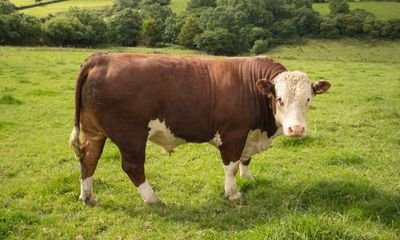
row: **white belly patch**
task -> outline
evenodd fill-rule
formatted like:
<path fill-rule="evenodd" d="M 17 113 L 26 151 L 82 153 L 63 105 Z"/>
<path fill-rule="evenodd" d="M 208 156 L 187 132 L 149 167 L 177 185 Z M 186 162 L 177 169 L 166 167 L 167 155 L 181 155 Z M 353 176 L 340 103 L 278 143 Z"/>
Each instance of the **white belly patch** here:
<path fill-rule="evenodd" d="M 273 137 L 269 138 L 266 132 L 262 132 L 261 130 L 257 129 L 255 130 L 250 130 L 248 134 L 244 149 L 241 156 L 240 161 L 244 161 L 248 160 L 251 156 L 255 154 L 263 151 L 267 149 L 271 143 Z"/>
<path fill-rule="evenodd" d="M 148 126 L 150 130 L 148 134 L 148 139 L 154 143 L 162 147 L 169 153 L 171 153 L 173 149 L 174 148 L 179 145 L 187 142 L 184 139 L 176 137 L 174 135 L 168 127 L 166 126 L 165 121 L 162 122 L 158 119 L 153 120 L 149 121 Z"/>

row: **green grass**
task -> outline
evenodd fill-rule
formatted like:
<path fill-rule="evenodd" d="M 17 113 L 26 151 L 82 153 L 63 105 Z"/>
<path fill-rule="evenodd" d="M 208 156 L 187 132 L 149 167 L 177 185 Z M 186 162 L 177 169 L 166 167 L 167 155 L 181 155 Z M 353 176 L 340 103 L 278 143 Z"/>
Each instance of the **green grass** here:
<path fill-rule="evenodd" d="M 400 2 L 382 2 L 367 1 L 363 2 L 349 2 L 350 8 L 351 10 L 358 9 L 364 9 L 375 14 L 377 18 L 381 20 L 385 20 L 397 18 L 400 18 Z M 313 7 L 316 11 L 320 12 L 321 15 L 324 16 L 328 15 L 330 11 L 328 3 L 315 3 L 314 2 Z"/>
<path fill-rule="evenodd" d="M 63 11 L 67 11 L 70 7 L 91 8 L 99 8 L 107 6 L 110 6 L 114 0 L 69 0 L 68 1 L 55 3 L 47 5 L 21 10 L 21 12 L 39 17 L 45 17 L 49 14 L 55 14 L 55 13 Z"/>
<path fill-rule="evenodd" d="M 11 0 L 11 2 L 17 6 L 22 6 L 34 4 L 37 3 L 33 0 Z"/>
<path fill-rule="evenodd" d="M 80 63 L 95 50 L 81 49 L 22 47 L 0 47 L 0 99 L 6 99 L 7 104 L 0 104 L 0 239 L 72 239 L 76 237 L 87 239 L 210 239 L 400 239 L 400 136 L 398 131 L 400 120 L 400 42 L 377 42 L 373 44 L 355 42 L 310 41 L 305 44 L 279 47 L 267 53 L 283 62 L 289 69 L 307 72 L 312 79 L 328 79 L 333 84 L 329 92 L 314 99 L 308 117 L 309 137 L 294 141 L 281 136 L 273 141 L 271 149 L 252 158 L 251 168 L 256 180 L 252 181 L 238 180 L 239 189 L 243 194 L 243 203 L 232 204 L 223 197 L 223 171 L 218 151 L 208 144 L 191 144 L 179 146 L 171 156 L 164 153 L 161 148 L 149 143 L 147 149 L 146 176 L 166 205 L 146 206 L 121 168 L 119 151 L 111 142 L 107 143 L 94 177 L 95 194 L 100 203 L 94 207 L 85 207 L 77 200 L 79 195 L 79 165 L 68 145 L 68 137 L 73 124 L 74 106 L 74 80 Z M 196 52 L 165 49 L 119 48 L 111 51 L 181 54 L 188 55 Z"/>

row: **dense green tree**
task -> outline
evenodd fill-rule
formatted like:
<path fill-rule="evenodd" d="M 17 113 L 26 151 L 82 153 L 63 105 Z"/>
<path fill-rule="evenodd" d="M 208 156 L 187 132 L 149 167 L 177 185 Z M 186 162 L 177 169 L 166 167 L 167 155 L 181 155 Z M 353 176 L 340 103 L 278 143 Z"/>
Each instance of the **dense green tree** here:
<path fill-rule="evenodd" d="M 301 7 L 293 11 L 294 16 L 292 18 L 297 27 L 297 31 L 300 35 L 311 34 L 315 34 L 319 32 L 320 18 L 319 13 L 310 8 L 305 7 Z"/>
<path fill-rule="evenodd" d="M 213 8 L 217 6 L 216 4 L 216 0 L 189 0 L 187 3 L 186 9 L 190 11 L 191 10 L 196 8 L 207 7 L 211 7 Z"/>
<path fill-rule="evenodd" d="M 349 5 L 347 1 L 348 0 L 331 0 L 329 4 L 330 12 L 332 14 L 343 13 L 347 13 L 351 10 L 349 10 Z"/>
<path fill-rule="evenodd" d="M 182 27 L 178 36 L 178 40 L 179 44 L 185 47 L 190 48 L 194 48 L 195 44 L 194 40 L 200 33 L 201 35 L 202 30 L 199 25 L 198 20 L 192 16 L 189 16 L 186 20 Z"/>
<path fill-rule="evenodd" d="M 143 44 L 148 47 L 152 47 L 156 46 L 157 43 L 161 41 L 161 32 L 162 34 L 160 27 L 155 20 L 151 18 L 148 18 L 143 21 L 143 23 L 141 31 L 141 39 Z"/>
<path fill-rule="evenodd" d="M 199 35 L 195 40 L 197 47 L 205 51 L 210 54 L 223 55 L 233 55 L 238 53 L 238 50 L 235 45 L 234 41 L 235 35 L 231 33 L 226 29 L 218 28 L 212 31 L 206 31 Z"/>
<path fill-rule="evenodd" d="M 143 12 L 147 17 L 148 18 L 152 18 L 159 24 L 164 24 L 166 18 L 167 18 L 172 15 L 172 11 L 170 7 L 168 6 L 163 6 L 158 3 L 154 3 L 156 4 L 144 5 L 141 9 Z"/>
<path fill-rule="evenodd" d="M 142 17 L 138 10 L 132 9 L 125 9 L 115 14 L 111 19 L 110 24 L 111 36 L 114 41 L 119 44 L 127 46 L 135 46 L 138 42 L 141 29 L 142 21 Z"/>
<path fill-rule="evenodd" d="M 0 0 L 0 14 L 9 14 L 15 12 L 16 10 L 15 11 L 16 6 L 8 0 Z"/>
<path fill-rule="evenodd" d="M 167 43 L 178 44 L 178 37 L 181 29 L 184 23 L 185 23 L 186 17 L 185 15 L 179 15 L 177 16 L 174 14 L 165 19 L 165 26 L 163 36 L 163 41 Z"/>

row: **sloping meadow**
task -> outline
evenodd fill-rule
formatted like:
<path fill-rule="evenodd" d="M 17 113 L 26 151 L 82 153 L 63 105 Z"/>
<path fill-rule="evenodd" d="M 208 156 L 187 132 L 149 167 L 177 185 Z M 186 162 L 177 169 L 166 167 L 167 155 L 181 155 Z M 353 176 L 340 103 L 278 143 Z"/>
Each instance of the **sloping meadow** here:
<path fill-rule="evenodd" d="M 281 137 L 274 140 L 269 150 L 252 158 L 251 166 L 255 181 L 238 180 L 239 188 L 243 195 L 243 202 L 231 203 L 223 197 L 224 176 L 219 153 L 213 146 L 205 144 L 191 144 L 180 146 L 169 156 L 158 146 L 148 143 L 146 169 L 148 178 L 165 205 L 146 206 L 121 168 L 120 155 L 115 146 L 108 141 L 94 177 L 95 196 L 100 201 L 96 207 L 83 206 L 79 200 L 79 165 L 68 145 L 68 137 L 73 125 L 74 105 L 74 81 L 81 62 L 96 50 L 78 49 L 0 47 L 0 238 L 57 239 L 61 238 L 100 239 L 201 239 L 206 238 L 219 239 L 238 238 L 261 239 L 394 239 L 400 237 L 400 158 L 400 43 L 386 42 L 366 43 L 354 42 L 310 41 L 302 45 L 278 47 L 267 53 L 280 61 L 290 69 L 305 71 L 313 80 L 328 79 L 333 85 L 326 94 L 313 98 L 308 119 L 309 136 L 296 141 Z M 195 52 L 166 49 L 150 49 L 130 48 L 103 50 L 114 51 L 180 54 L 187 55 Z"/>

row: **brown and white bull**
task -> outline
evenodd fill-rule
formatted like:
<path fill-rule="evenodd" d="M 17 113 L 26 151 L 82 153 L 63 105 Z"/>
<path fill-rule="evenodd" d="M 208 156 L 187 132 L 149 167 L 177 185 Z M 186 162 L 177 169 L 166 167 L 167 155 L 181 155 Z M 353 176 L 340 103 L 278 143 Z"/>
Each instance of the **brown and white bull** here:
<path fill-rule="evenodd" d="M 86 203 L 95 204 L 93 193 L 93 175 L 107 138 L 111 139 L 119 148 L 122 158 L 122 167 L 147 204 L 160 201 L 145 177 L 145 151 L 147 139 L 163 147 L 170 153 L 174 147 L 187 142 L 209 142 L 219 149 L 222 159 L 225 176 L 225 195 L 231 200 L 237 199 L 241 196 L 237 189 L 235 176 L 239 168 L 241 177 L 252 179 L 249 167 L 251 155 L 267 149 L 274 137 L 283 134 L 290 137 L 303 137 L 307 132 L 306 117 L 311 98 L 328 90 L 331 84 L 326 81 L 311 82 L 305 73 L 294 71 L 289 71 L 281 64 L 265 57 L 242 57 L 211 59 L 196 57 L 180 57 L 153 55 L 113 54 L 95 54 L 87 59 L 82 65 L 77 77 L 75 89 L 75 125 L 71 134 L 70 142 L 81 164 L 81 190 L 80 199 Z M 79 137 L 80 130 L 83 134 L 82 144 Z"/>

